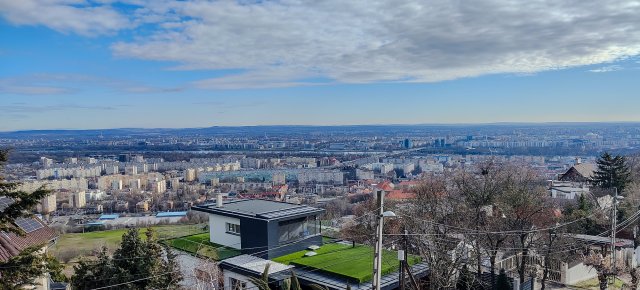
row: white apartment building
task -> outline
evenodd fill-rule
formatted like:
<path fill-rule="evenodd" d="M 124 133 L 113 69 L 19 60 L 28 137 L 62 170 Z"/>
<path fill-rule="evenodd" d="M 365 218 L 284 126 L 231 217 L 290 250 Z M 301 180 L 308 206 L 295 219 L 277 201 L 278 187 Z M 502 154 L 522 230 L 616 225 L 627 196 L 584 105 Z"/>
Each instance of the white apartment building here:
<path fill-rule="evenodd" d="M 56 211 L 57 207 L 56 202 L 57 202 L 56 195 L 55 193 L 51 193 L 43 198 L 39 204 L 37 206 L 37 211 L 43 214 L 48 214 Z"/>
<path fill-rule="evenodd" d="M 85 193 L 84 191 L 81 191 L 73 193 L 72 198 L 72 206 L 75 208 L 84 208 L 86 205 L 86 200 Z"/>

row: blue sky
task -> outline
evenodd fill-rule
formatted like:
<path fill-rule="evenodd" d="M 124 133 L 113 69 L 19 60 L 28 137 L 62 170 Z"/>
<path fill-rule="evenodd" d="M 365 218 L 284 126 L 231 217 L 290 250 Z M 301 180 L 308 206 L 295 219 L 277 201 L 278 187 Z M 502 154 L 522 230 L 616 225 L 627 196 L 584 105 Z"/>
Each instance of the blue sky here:
<path fill-rule="evenodd" d="M 640 121 L 640 98 L 638 94 L 640 69 L 640 4 L 630 1 L 512 1 L 511 6 L 480 0 L 470 6 L 453 1 L 368 1 L 364 4 L 335 1 L 288 1 L 266 2 L 137 0 L 116 1 L 26 0 L 0 3 L 0 130 L 144 127 L 192 127 L 248 125 L 301 124 L 317 125 L 593 121 Z"/>

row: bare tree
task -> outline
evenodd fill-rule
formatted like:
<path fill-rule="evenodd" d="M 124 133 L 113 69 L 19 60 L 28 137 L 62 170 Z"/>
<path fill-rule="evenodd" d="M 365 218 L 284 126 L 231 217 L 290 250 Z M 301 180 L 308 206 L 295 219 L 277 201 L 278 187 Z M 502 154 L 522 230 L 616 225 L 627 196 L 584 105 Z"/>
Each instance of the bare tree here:
<path fill-rule="evenodd" d="M 478 278 L 482 271 L 482 258 L 483 254 L 488 254 L 490 260 L 491 282 L 492 288 L 495 288 L 496 283 L 495 278 L 496 262 L 497 256 L 501 248 L 503 248 L 507 240 L 506 235 L 496 234 L 503 227 L 503 222 L 496 211 L 494 214 L 495 204 L 503 193 L 507 184 L 508 178 L 507 172 L 502 165 L 497 163 L 493 159 L 478 165 L 475 171 L 463 171 L 454 178 L 455 187 L 463 199 L 470 219 L 467 225 L 474 231 L 470 236 L 473 238 L 474 250 Z"/>
<path fill-rule="evenodd" d="M 462 198 L 447 187 L 445 179 L 433 177 L 424 181 L 424 183 L 416 189 L 416 199 L 410 204 L 405 204 L 398 209 L 402 211 L 402 220 L 405 227 L 411 229 L 410 243 L 413 247 L 411 250 L 420 255 L 424 261 L 430 265 L 429 278 L 429 289 L 442 289 L 455 287 L 460 270 L 469 262 L 470 252 L 470 246 L 467 236 L 456 232 L 456 228 L 466 225 L 468 222 Z"/>
<path fill-rule="evenodd" d="M 195 278 L 195 285 L 192 285 L 193 289 L 202 290 L 214 290 L 221 289 L 221 285 L 223 285 L 223 273 L 215 262 L 206 260 L 201 260 L 193 269 L 193 275 Z"/>

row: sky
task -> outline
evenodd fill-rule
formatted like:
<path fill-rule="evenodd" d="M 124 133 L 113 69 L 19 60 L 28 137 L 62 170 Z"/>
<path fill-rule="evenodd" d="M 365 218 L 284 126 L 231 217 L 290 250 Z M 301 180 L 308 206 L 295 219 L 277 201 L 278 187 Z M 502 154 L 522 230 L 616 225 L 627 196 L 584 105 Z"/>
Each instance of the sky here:
<path fill-rule="evenodd" d="M 353 0 L 208 1 L 190 0 L 0 0 L 0 131 L 47 129 L 157 128 L 263 125 L 314 125 L 557 122 L 640 121 L 640 1 L 616 0 L 473 0 Z"/>

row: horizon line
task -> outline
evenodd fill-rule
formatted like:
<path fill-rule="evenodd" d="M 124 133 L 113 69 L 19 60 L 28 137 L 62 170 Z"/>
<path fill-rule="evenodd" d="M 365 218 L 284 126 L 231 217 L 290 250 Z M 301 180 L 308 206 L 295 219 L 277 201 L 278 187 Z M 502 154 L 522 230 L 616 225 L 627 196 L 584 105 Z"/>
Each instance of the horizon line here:
<path fill-rule="evenodd" d="M 493 126 L 526 125 L 556 125 L 569 124 L 576 125 L 599 124 L 640 124 L 640 121 L 567 121 L 531 122 L 510 122 L 492 122 L 470 123 L 394 123 L 350 124 L 330 125 L 296 124 L 255 125 L 216 125 L 200 127 L 123 127 L 101 128 L 67 128 L 45 129 L 0 130 L 0 133 L 11 133 L 47 131 L 79 131 L 122 130 L 174 130 L 197 129 L 222 128 L 241 128 L 264 127 L 351 127 L 384 126 Z"/>

